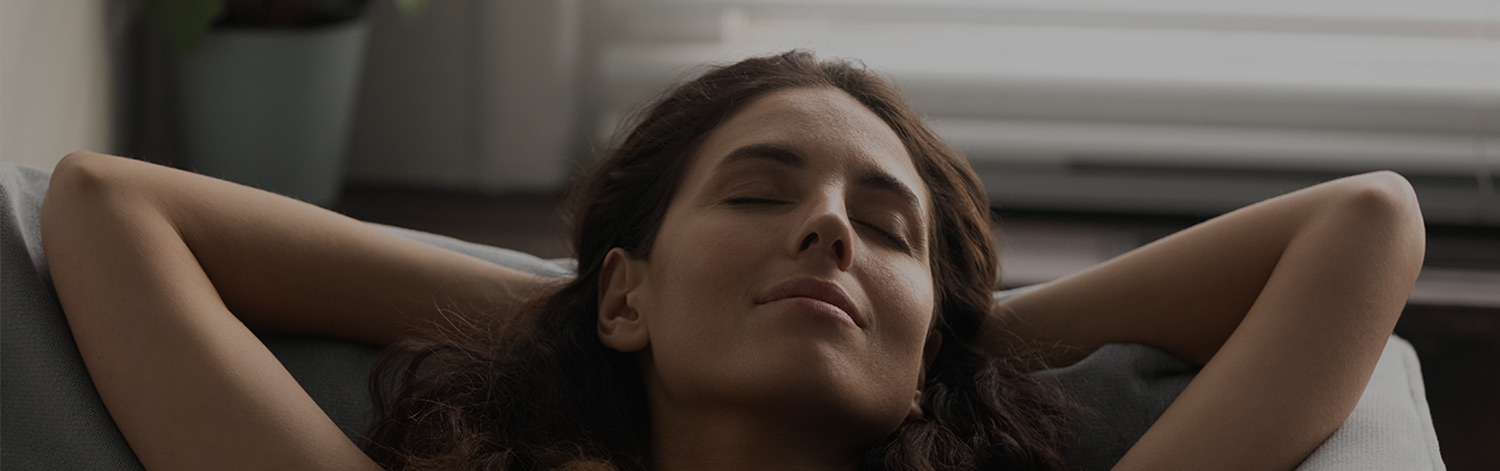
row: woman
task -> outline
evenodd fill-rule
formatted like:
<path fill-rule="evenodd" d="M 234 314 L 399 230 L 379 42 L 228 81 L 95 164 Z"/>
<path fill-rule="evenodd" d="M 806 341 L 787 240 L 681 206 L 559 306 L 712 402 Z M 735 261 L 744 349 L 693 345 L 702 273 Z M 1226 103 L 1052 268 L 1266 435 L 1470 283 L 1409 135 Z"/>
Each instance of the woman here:
<path fill-rule="evenodd" d="M 579 183 L 574 216 L 578 277 L 555 283 L 382 233 L 352 219 L 253 189 L 126 159 L 76 152 L 59 163 L 43 209 L 42 230 L 54 282 L 90 374 L 125 437 L 147 468 L 199 468 L 800 469 L 990 469 L 1010 465 L 1057 469 L 1067 398 L 1024 372 L 1073 362 L 1107 342 L 1147 343 L 1205 367 L 1118 465 L 1118 469 L 1292 469 L 1342 423 L 1360 396 L 1420 268 L 1425 237 L 1414 194 L 1400 175 L 1378 172 L 1335 180 L 1234 211 L 991 307 L 996 270 L 983 191 L 965 162 L 931 133 L 889 87 L 868 71 L 794 52 L 718 68 L 676 89 L 644 113 L 635 128 Z M 398 346 L 374 380 L 382 412 L 365 452 L 347 439 L 255 338 L 252 332 L 320 335 Z M 1035 345 L 1057 346 L 1035 360 L 1026 353 Z"/>

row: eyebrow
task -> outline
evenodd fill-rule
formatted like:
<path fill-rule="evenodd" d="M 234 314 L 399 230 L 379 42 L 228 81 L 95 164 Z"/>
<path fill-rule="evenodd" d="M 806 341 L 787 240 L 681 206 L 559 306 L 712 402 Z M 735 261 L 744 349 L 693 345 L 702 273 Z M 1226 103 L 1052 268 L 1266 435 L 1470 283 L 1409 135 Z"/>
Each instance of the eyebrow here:
<path fill-rule="evenodd" d="M 800 169 L 807 168 L 807 159 L 795 151 L 780 145 L 761 143 L 738 147 L 730 152 L 716 167 L 716 171 L 734 162 L 749 159 L 763 159 Z M 872 170 L 860 175 L 856 180 L 856 185 L 891 192 L 897 196 L 913 209 L 920 209 L 919 200 L 912 189 L 887 172 Z"/>

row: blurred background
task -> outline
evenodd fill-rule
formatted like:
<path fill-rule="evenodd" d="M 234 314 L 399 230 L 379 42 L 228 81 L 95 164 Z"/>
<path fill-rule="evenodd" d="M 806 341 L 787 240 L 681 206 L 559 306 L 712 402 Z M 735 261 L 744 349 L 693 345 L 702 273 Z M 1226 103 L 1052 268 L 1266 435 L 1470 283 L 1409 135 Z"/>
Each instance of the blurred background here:
<path fill-rule="evenodd" d="M 1500 380 L 1492 366 L 1500 363 L 1500 57 L 1500 0 L 1291 0 L 1252 2 L 1165 0 L 632 0 L 0 0 L 0 160 L 47 168 L 77 148 L 124 155 L 259 186 L 357 217 L 555 257 L 567 255 L 555 206 L 570 177 L 605 147 L 622 116 L 672 83 L 749 55 L 806 47 L 825 57 L 855 58 L 894 81 L 937 132 L 968 154 L 992 197 L 1001 228 L 1006 286 L 1022 286 L 1064 276 L 1226 211 L 1329 179 L 1380 169 L 1397 170 L 1415 185 L 1428 223 L 1428 261 L 1397 331 L 1419 352 L 1443 455 L 1452 469 L 1493 469 L 1500 452 Z"/>

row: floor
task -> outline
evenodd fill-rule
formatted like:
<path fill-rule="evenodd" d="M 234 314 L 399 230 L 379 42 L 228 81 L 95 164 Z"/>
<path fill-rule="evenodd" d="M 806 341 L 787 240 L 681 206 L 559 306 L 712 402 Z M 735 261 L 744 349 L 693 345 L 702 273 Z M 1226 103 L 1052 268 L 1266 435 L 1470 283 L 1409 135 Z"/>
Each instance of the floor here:
<path fill-rule="evenodd" d="M 1500 364 L 1500 228 L 1428 227 L 1426 264 L 1395 332 L 1411 343 L 1420 357 L 1427 398 L 1446 465 L 1454 471 L 1492 469 L 1500 457 L 1500 397 L 1500 378 L 1494 366 Z M 520 194 L 492 195 L 454 191 L 355 185 L 346 189 L 336 210 L 358 219 L 437 233 L 479 243 L 510 248 L 549 258 L 568 256 L 565 230 L 557 212 L 560 202 L 556 195 Z M 1003 278 L 1006 286 L 1023 286 L 1064 276 L 1195 224 L 1201 219 L 1174 217 L 1044 213 L 1009 211 L 995 214 L 1000 222 Z"/>

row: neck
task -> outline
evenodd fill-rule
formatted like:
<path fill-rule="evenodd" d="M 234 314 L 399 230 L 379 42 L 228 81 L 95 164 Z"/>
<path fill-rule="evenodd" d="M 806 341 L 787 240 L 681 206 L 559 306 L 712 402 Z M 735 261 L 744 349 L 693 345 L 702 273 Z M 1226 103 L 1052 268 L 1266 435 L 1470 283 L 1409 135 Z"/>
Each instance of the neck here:
<path fill-rule="evenodd" d="M 856 443 L 838 439 L 840 434 L 786 417 L 747 411 L 687 411 L 679 409 L 661 408 L 652 413 L 652 461 L 654 471 L 673 471 L 709 469 L 730 471 L 743 470 L 849 471 L 858 465 L 860 446 Z"/>

